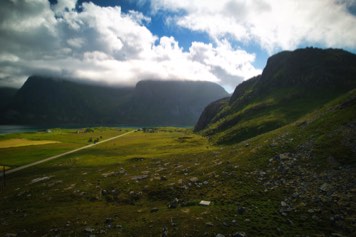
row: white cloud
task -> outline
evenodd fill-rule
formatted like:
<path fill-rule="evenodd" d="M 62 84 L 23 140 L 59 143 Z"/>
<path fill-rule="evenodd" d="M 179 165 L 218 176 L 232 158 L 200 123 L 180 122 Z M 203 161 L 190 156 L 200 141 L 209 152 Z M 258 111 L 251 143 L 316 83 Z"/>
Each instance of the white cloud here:
<path fill-rule="evenodd" d="M 231 89 L 243 80 L 261 72 L 252 66 L 255 56 L 240 49 L 234 49 L 228 41 L 221 41 L 215 45 L 198 42 L 193 42 L 188 51 L 184 51 L 173 37 L 165 36 L 159 38 L 151 33 L 144 24 L 150 22 L 150 18 L 138 12 L 132 11 L 123 14 L 120 7 L 101 7 L 91 3 L 83 3 L 79 12 L 75 10 L 76 0 L 63 0 L 52 6 L 45 0 L 18 1 L 4 0 L 0 2 L 0 75 L 2 84 L 13 82 L 18 86 L 29 76 L 33 74 L 44 74 L 88 80 L 112 84 L 134 85 L 137 81 L 145 79 L 160 79 L 205 80 L 217 82 Z"/>
<path fill-rule="evenodd" d="M 53 7 L 53 9 L 55 13 L 60 15 L 64 12 L 66 11 L 70 11 L 74 9 L 76 9 L 75 8 L 77 1 L 78 0 L 57 0 L 57 5 L 56 3 Z"/>
<path fill-rule="evenodd" d="M 154 11 L 166 10 L 174 12 L 182 11 L 186 14 L 180 14 L 175 21 L 177 25 L 183 27 L 196 31 L 206 32 L 217 42 L 224 39 L 228 36 L 239 42 L 246 43 L 253 41 L 271 53 L 281 49 L 293 49 L 303 43 L 323 45 L 327 47 L 341 47 L 356 48 L 356 17 L 350 13 L 347 9 L 356 5 L 354 0 L 302 0 L 298 1 L 292 0 L 277 1 L 273 0 L 228 0 L 210 1 L 184 0 L 180 1 L 172 0 L 152 0 L 151 4 Z"/>

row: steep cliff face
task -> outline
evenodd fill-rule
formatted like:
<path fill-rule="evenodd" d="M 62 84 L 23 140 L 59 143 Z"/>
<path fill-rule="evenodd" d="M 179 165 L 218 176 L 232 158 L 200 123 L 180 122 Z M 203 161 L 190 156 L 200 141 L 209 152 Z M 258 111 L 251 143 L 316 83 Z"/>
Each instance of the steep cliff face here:
<path fill-rule="evenodd" d="M 305 114 L 318 108 L 329 101 L 346 92 L 351 90 L 356 87 L 356 55 L 350 53 L 342 50 L 334 49 L 326 49 L 326 50 L 311 48 L 299 49 L 292 52 L 288 51 L 279 53 L 269 58 L 266 66 L 261 75 L 246 81 L 242 84 L 238 85 L 230 99 L 229 103 L 221 106 L 217 112 L 209 111 L 212 107 L 208 106 L 201 116 L 199 121 L 208 121 L 208 123 L 199 122 L 195 129 L 196 131 L 200 131 L 204 134 L 214 137 L 215 141 L 219 143 L 233 142 L 237 142 L 277 128 L 294 121 Z"/>
<path fill-rule="evenodd" d="M 1 88 L 0 89 L 0 112 L 4 110 L 10 104 L 18 90 L 18 89 L 15 88 L 3 87 Z"/>
<path fill-rule="evenodd" d="M 123 110 L 128 116 L 127 121 L 138 124 L 161 125 L 194 125 L 199 117 L 205 106 L 218 99 L 228 96 L 228 93 L 220 86 L 214 83 L 194 81 L 141 81 L 136 86 L 131 102 L 126 105 L 130 106 Z"/>

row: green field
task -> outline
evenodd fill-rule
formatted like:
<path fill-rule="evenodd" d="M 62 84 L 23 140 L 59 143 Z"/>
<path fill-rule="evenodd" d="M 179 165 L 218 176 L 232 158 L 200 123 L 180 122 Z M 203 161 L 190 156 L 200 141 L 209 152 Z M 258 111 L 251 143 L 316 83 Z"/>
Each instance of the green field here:
<path fill-rule="evenodd" d="M 87 145 L 90 138 L 93 140 L 97 139 L 102 140 L 127 132 L 129 129 L 120 129 L 96 128 L 94 133 L 93 131 L 84 129 L 79 130 L 61 129 L 52 129 L 50 133 L 46 132 L 36 132 L 4 135 L 0 136 L 0 165 L 5 165 L 13 168 L 49 157 L 55 155 Z M 8 146 L 17 140 L 17 148 Z M 2 147 L 1 144 L 5 144 Z"/>
<path fill-rule="evenodd" d="M 316 114 L 309 115 L 296 123 L 240 143 L 231 145 L 212 145 L 207 138 L 193 133 L 190 129 L 172 128 L 160 128 L 149 132 L 137 131 L 111 141 L 8 175 L 0 197 L 0 237 L 10 233 L 24 236 L 160 236 L 167 230 L 169 236 L 215 236 L 219 233 L 228 236 L 238 233 L 248 236 L 328 236 L 341 233 L 345 236 L 355 236 L 355 203 L 345 200 L 351 196 L 350 190 L 333 192 L 336 198 L 327 199 L 329 194 L 317 191 L 327 180 L 323 175 L 324 170 L 335 169 L 329 162 L 324 167 L 319 166 L 328 156 L 316 148 L 335 142 L 328 136 L 327 129 L 336 130 L 331 124 L 345 124 L 353 115 L 352 110 L 342 116 L 327 108 Z M 17 139 L 59 141 L 52 144 L 6 148 L 0 148 L 0 162 L 12 168 L 86 145 L 91 137 L 106 139 L 128 131 L 109 128 L 97 128 L 91 133 L 79 133 L 75 130 L 56 129 L 51 133 L 31 133 L 3 136 L 0 140 Z M 333 171 L 339 182 L 352 184 L 355 175 L 346 175 L 344 165 L 349 168 L 348 172 L 354 172 L 354 159 L 348 160 L 348 149 L 344 148 L 339 160 L 335 154 L 336 161 L 341 164 L 338 170 Z M 342 219 L 331 225 L 330 218 L 342 213 Z M 209 206 L 198 205 L 201 200 L 211 201 Z M 332 175 L 327 184 L 335 186 Z M 339 151 L 330 149 L 328 155 Z M 313 146 L 308 148 L 312 138 Z M 308 187 L 301 184 L 308 181 Z M 315 198 L 322 199 L 317 204 Z M 283 163 L 284 171 L 279 170 Z"/>

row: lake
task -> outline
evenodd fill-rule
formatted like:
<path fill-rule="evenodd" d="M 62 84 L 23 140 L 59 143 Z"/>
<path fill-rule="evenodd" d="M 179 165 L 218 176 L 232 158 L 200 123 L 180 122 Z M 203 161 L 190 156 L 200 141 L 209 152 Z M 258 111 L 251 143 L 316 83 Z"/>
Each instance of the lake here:
<path fill-rule="evenodd" d="M 17 125 L 0 125 L 0 134 L 8 134 L 17 133 L 30 132 L 34 132 L 40 130 L 47 129 L 47 127 L 42 127 L 36 126 L 38 127 L 33 126 Z"/>
<path fill-rule="evenodd" d="M 106 127 L 127 128 L 135 128 L 133 129 L 141 128 L 141 126 L 120 125 L 84 125 L 78 126 L 80 125 L 75 125 L 69 126 L 71 125 L 45 126 L 40 126 L 20 125 L 0 125 L 0 135 L 9 134 L 20 133 L 29 132 L 33 132 L 42 131 L 48 129 L 58 128 L 71 129 L 77 129 L 91 127 Z M 154 126 L 148 126 L 151 127 L 156 127 Z"/>

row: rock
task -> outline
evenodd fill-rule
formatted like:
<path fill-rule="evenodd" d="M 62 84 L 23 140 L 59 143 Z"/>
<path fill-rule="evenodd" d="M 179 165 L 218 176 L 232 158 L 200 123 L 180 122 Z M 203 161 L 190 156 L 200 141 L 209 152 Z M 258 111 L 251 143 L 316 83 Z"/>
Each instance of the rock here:
<path fill-rule="evenodd" d="M 237 209 L 237 213 L 241 215 L 245 213 L 246 209 L 243 207 L 238 207 Z"/>
<path fill-rule="evenodd" d="M 110 171 L 112 172 L 109 172 L 101 174 L 102 176 L 106 178 L 112 176 L 114 176 L 116 173 L 114 171 Z"/>
<path fill-rule="evenodd" d="M 237 232 L 233 234 L 232 237 L 247 237 L 246 233 L 244 232 Z"/>
<path fill-rule="evenodd" d="M 333 223 L 344 220 L 344 217 L 341 215 L 335 215 L 330 217 L 330 221 L 334 222 Z"/>
<path fill-rule="evenodd" d="M 32 184 L 42 181 L 48 180 L 52 178 L 52 176 L 46 176 L 42 177 L 36 178 L 31 181 L 31 185 Z"/>
<path fill-rule="evenodd" d="M 193 177 L 189 179 L 190 181 L 195 183 L 196 181 L 197 183 L 198 179 L 197 177 Z"/>
<path fill-rule="evenodd" d="M 207 222 L 206 224 L 205 222 L 206 226 L 213 227 L 215 225 L 211 222 Z"/>
<path fill-rule="evenodd" d="M 88 233 L 92 233 L 96 230 L 90 227 L 87 227 L 83 230 Z"/>
<path fill-rule="evenodd" d="M 329 184 L 325 183 L 321 185 L 319 189 L 324 192 L 327 192 L 329 189 Z"/>
<path fill-rule="evenodd" d="M 148 175 L 137 175 L 139 176 L 134 176 L 130 179 L 137 181 L 143 180 L 148 178 Z"/>
<path fill-rule="evenodd" d="M 286 202 L 282 201 L 281 202 L 281 206 L 283 207 L 287 207 L 288 206 Z"/>
<path fill-rule="evenodd" d="M 168 204 L 168 208 L 177 208 L 179 204 L 179 199 L 176 198 L 174 199 Z"/>
<path fill-rule="evenodd" d="M 155 207 L 150 210 L 151 213 L 158 212 L 159 210 L 159 208 Z"/>
<path fill-rule="evenodd" d="M 209 201 L 201 200 L 199 204 L 200 205 L 204 206 L 208 206 L 212 203 Z"/>
<path fill-rule="evenodd" d="M 219 233 L 215 236 L 218 237 L 225 237 L 225 235 Z"/>
<path fill-rule="evenodd" d="M 346 237 L 344 235 L 337 233 L 333 233 L 332 232 L 331 237 Z"/>
<path fill-rule="evenodd" d="M 168 230 L 166 226 L 164 226 L 162 230 L 162 237 L 167 237 L 168 235 Z"/>
<path fill-rule="evenodd" d="M 15 233 L 7 233 L 6 232 L 5 237 L 15 237 L 18 235 Z"/>

